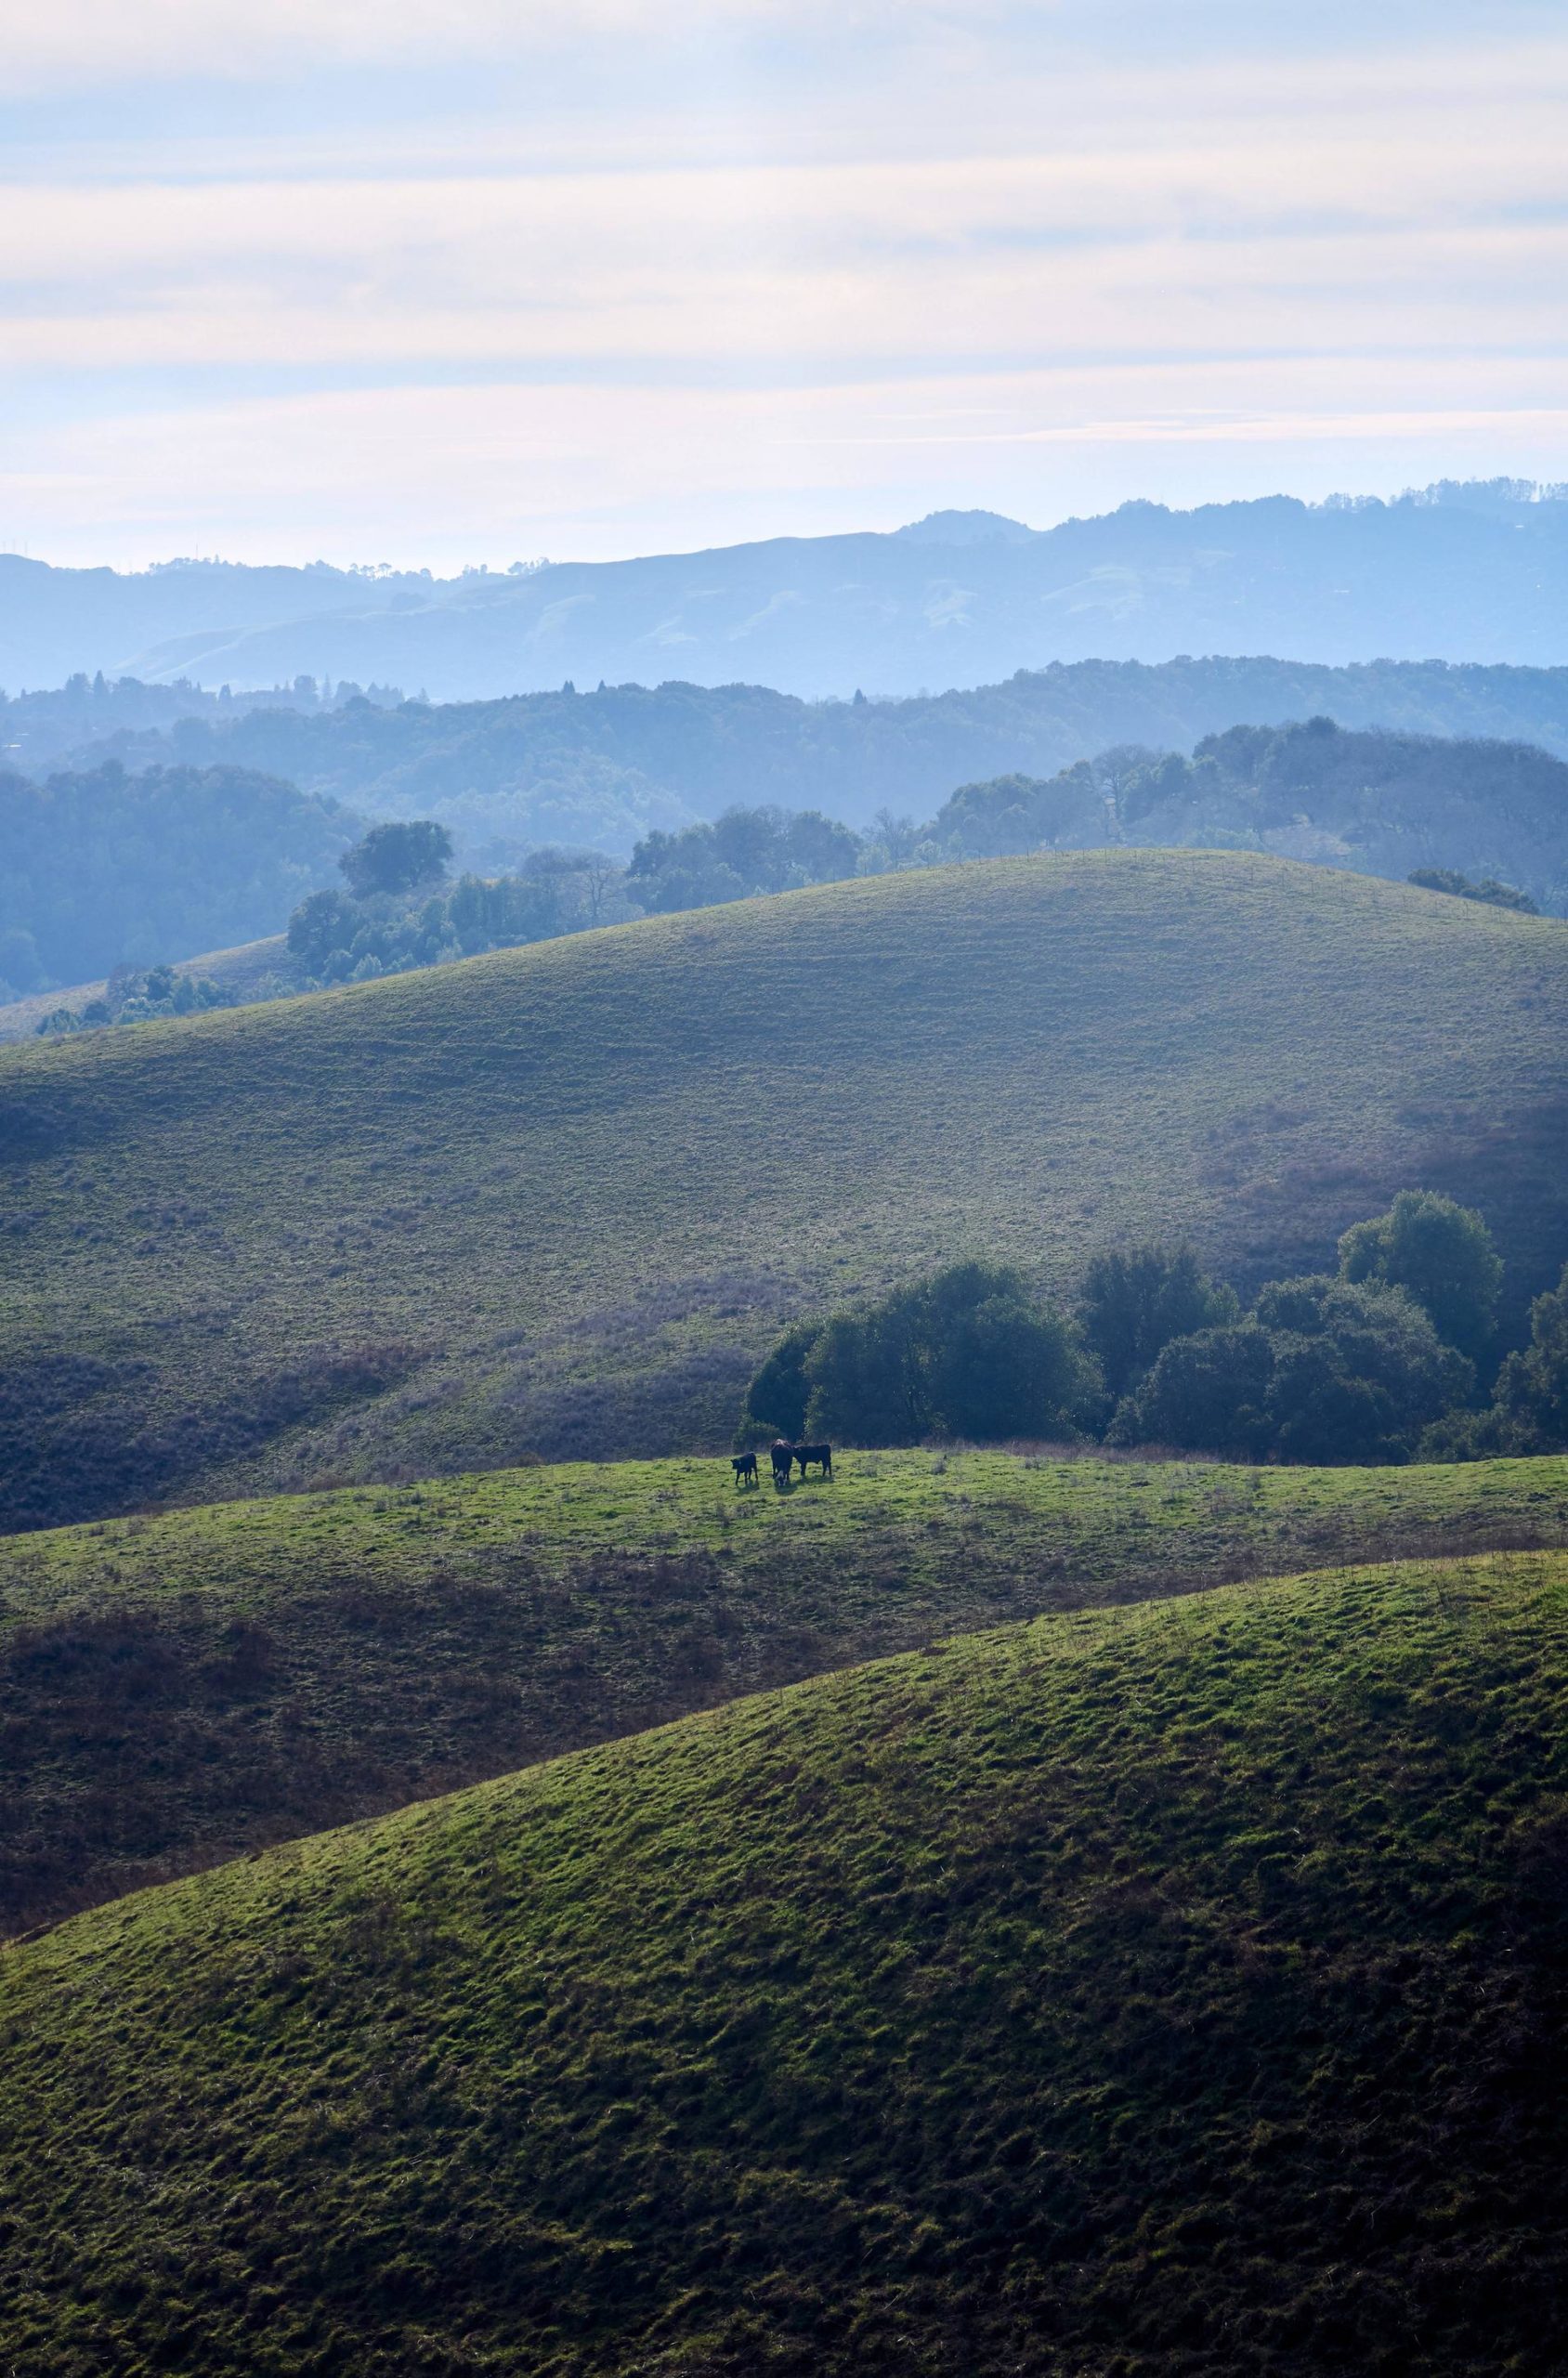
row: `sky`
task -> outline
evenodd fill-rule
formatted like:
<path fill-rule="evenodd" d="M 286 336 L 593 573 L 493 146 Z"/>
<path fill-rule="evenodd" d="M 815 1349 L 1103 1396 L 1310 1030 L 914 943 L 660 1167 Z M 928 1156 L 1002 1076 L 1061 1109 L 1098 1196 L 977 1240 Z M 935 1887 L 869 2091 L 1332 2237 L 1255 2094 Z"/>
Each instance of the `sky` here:
<path fill-rule="evenodd" d="M 1561 0 L 1039 0 L 1035 6 L 750 0 L 0 0 L 7 68 L 0 101 L 0 550 L 128 568 L 179 555 L 451 568 L 686 549 L 760 537 L 896 526 L 941 506 L 986 506 L 1041 526 L 1143 497 L 1182 505 L 1266 493 L 1392 492 L 1446 476 L 1568 479 L 1568 13 Z"/>

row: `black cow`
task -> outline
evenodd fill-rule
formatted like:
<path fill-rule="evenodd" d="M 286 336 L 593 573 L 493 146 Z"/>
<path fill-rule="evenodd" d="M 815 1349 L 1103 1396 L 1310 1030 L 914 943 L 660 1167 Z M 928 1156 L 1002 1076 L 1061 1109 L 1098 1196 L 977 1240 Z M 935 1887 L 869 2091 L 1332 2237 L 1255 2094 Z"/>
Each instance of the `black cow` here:
<path fill-rule="evenodd" d="M 769 1449 L 773 1478 L 776 1486 L 787 1484 L 790 1481 L 795 1457 L 795 1447 L 782 1438 L 775 1442 Z"/>
<path fill-rule="evenodd" d="M 747 1483 L 756 1483 L 757 1478 L 757 1458 L 754 1450 L 732 1457 L 732 1465 L 738 1488 Z"/>
<path fill-rule="evenodd" d="M 833 1477 L 831 1445 L 825 1444 L 799 1444 L 794 1450 L 803 1480 L 806 1476 L 808 1463 L 818 1463 L 825 1479 Z"/>

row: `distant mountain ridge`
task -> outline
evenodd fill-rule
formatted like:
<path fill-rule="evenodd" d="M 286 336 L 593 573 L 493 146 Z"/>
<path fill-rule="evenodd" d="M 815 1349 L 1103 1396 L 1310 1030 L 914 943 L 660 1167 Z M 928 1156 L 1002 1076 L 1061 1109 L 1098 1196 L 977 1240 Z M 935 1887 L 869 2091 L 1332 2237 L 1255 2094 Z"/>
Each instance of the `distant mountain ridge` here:
<path fill-rule="evenodd" d="M 477 699 L 577 682 L 760 682 L 808 697 L 917 693 L 1090 657 L 1161 661 L 1184 654 L 1269 651 L 1289 660 L 1341 663 L 1375 656 L 1553 665 L 1567 659 L 1568 504 L 1561 490 L 1507 481 L 1440 486 L 1393 501 L 1335 499 L 1315 506 L 1285 495 L 1177 512 L 1145 502 L 1039 531 L 986 512 L 941 512 L 896 532 L 777 539 L 699 553 L 537 565 L 441 581 L 424 573 L 183 563 L 129 576 L 0 556 L 0 683 L 12 690 L 100 668 L 159 681 L 186 675 L 203 686 L 275 685 L 303 674 L 422 686 L 437 699 Z"/>

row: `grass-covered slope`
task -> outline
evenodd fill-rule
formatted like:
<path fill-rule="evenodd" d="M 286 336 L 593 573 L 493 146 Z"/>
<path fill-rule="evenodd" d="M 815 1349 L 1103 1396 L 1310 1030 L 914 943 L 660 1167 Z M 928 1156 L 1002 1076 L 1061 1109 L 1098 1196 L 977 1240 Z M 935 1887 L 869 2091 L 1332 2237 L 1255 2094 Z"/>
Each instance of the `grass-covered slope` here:
<path fill-rule="evenodd" d="M 1128 1233 L 1185 1234 L 1243 1279 L 1325 1256 L 1337 1231 L 1413 1179 L 1480 1197 L 1537 1287 L 1568 1245 L 1568 1116 L 1560 1064 L 1568 1037 L 1568 930 L 1383 882 L 1262 859 L 1189 853 L 1094 853 L 895 875 L 639 924 L 268 1007 L 0 1052 L 7 1265 L 0 1323 L 0 1524 L 24 1525 L 238 1487 L 451 1470 L 519 1457 L 674 1452 L 725 1440 L 746 1372 L 784 1313 L 973 1250 L 1017 1260 L 1046 1282 L 1066 1282 L 1093 1249 Z"/>
<path fill-rule="evenodd" d="M 282 934 L 185 959 L 173 966 L 174 975 L 210 980 L 235 1004 L 255 997 L 270 997 L 280 980 L 292 980 L 286 938 Z M 45 1019 L 62 1005 L 76 1013 L 92 1001 L 103 998 L 110 987 L 106 977 L 38 993 L 0 1005 L 0 1043 L 33 1040 Z"/>
<path fill-rule="evenodd" d="M 852 1662 L 1040 1611 L 1201 1588 L 1226 1579 L 1418 1551 L 1568 1544 L 1568 1461 L 1506 1461 L 1391 1470 L 1265 1470 L 913 1453 L 845 1457 L 833 1483 L 737 1496 L 725 1464 L 676 1462 L 495 1473 L 391 1493 L 362 1490 L 209 1509 L 15 1538 L 0 1551 L 0 1937 L 167 1876 Z"/>
<path fill-rule="evenodd" d="M 0 1963 L 0 2353 L 32 2378 L 176 2368 L 263 2378 L 333 2371 L 626 2378 L 1053 2373 L 1090 2378 L 1557 2371 L 1568 2271 L 1568 1560 L 1545 1554 L 1339 1574 L 1040 1622 L 804 1685 L 123 1902 L 10 1950 Z"/>

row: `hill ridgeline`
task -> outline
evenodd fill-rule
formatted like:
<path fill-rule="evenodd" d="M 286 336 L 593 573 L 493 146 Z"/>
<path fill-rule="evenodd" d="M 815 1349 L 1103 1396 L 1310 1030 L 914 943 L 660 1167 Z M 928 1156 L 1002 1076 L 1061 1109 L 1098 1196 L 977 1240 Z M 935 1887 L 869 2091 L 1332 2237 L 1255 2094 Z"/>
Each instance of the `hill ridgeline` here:
<path fill-rule="evenodd" d="M 1410 1182 L 1447 1190 L 1483 1209 L 1511 1261 L 1510 1312 L 1558 1274 L 1568 1229 L 1561 1052 L 1568 1028 L 1568 938 L 1561 925 L 1359 877 L 1248 856 L 1110 852 L 988 863 L 849 882 L 600 932 L 297 1000 L 0 1051 L 8 1255 L 0 1325 L 5 1523 L 21 1527 L 252 1487 L 433 1474 L 520 1459 L 668 1454 L 726 1442 L 745 1378 L 784 1318 L 973 1252 L 1016 1262 L 1047 1287 L 1067 1289 L 1095 1249 L 1133 1236 L 1184 1237 L 1241 1286 L 1326 1261 L 1338 1233 Z"/>

